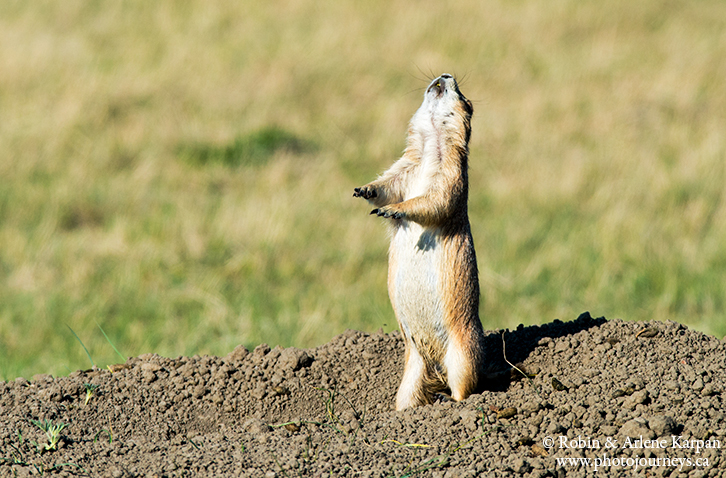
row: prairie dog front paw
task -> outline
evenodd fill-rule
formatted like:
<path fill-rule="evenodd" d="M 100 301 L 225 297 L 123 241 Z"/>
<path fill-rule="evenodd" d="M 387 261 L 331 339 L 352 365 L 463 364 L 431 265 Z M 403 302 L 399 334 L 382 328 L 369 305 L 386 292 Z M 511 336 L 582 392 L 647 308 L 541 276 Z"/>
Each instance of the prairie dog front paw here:
<path fill-rule="evenodd" d="M 377 193 L 376 189 L 370 186 L 362 186 L 354 189 L 353 197 L 359 197 L 363 198 L 367 200 L 377 197 Z"/>
<path fill-rule="evenodd" d="M 383 206 L 385 207 L 378 208 L 371 211 L 371 215 L 375 214 L 380 217 L 396 219 L 402 219 L 405 217 L 405 213 L 399 210 L 392 206 Z"/>

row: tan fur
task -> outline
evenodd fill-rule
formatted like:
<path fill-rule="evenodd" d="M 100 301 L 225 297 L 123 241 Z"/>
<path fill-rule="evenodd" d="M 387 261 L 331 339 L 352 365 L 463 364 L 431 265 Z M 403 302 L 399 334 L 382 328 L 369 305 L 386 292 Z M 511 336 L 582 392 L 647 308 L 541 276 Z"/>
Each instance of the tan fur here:
<path fill-rule="evenodd" d="M 483 368 L 482 329 L 478 314 L 479 288 L 475 253 L 468 217 L 468 146 L 472 105 L 461 93 L 453 77 L 445 74 L 433 81 L 426 91 L 422 105 L 413 117 L 409 126 L 406 149 L 402 157 L 376 180 L 355 190 L 354 196 L 365 198 L 377 207 L 370 213 L 390 219 L 392 234 L 389 258 L 388 291 L 405 343 L 405 367 L 396 402 L 397 409 L 431 403 L 434 394 L 449 389 L 454 400 L 463 400 L 475 390 Z"/>

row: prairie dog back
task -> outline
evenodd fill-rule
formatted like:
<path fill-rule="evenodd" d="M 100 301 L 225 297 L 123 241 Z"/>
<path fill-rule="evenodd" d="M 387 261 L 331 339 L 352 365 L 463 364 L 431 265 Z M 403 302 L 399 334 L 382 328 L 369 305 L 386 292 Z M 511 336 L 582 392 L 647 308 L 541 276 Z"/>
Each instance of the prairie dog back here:
<path fill-rule="evenodd" d="M 468 216 L 468 147 L 472 106 L 459 90 L 457 83 L 451 75 L 443 74 L 428 86 L 422 104 L 410 121 L 406 148 L 402 157 L 376 180 L 355 190 L 354 196 L 366 199 L 377 208 L 370 212 L 389 220 L 392 232 L 389 254 L 388 289 L 391 301 L 405 344 L 405 366 L 396 401 L 397 409 L 431 403 L 435 393 L 450 390 L 453 400 L 463 400 L 476 389 L 483 366 L 483 333 L 478 314 L 479 302 L 478 272 Z"/>

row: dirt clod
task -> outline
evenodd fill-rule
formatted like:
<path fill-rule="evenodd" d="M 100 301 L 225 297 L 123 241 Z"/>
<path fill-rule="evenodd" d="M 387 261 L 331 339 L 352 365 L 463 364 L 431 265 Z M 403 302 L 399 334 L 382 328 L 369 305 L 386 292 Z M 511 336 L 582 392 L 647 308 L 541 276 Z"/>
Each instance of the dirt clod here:
<path fill-rule="evenodd" d="M 513 407 L 508 407 L 497 412 L 497 418 L 502 419 L 506 419 L 514 417 L 517 413 L 517 409 Z"/>
<path fill-rule="evenodd" d="M 657 415 L 652 418 L 648 421 L 648 425 L 651 430 L 655 433 L 657 437 L 667 436 L 672 434 L 676 432 L 676 424 L 672 417 L 665 415 Z"/>
<path fill-rule="evenodd" d="M 347 332 L 310 351 L 260 345 L 251 352 L 240 346 L 224 357 L 195 356 L 170 359 L 147 353 L 110 370 L 76 371 L 66 378 L 41 375 L 0 383 L 0 476 L 58 475 L 123 477 L 242 476 L 443 476 L 589 476 L 595 470 L 583 463 L 569 464 L 557 458 L 610 458 L 626 464 L 600 467 L 607 476 L 722 476 L 726 471 L 726 422 L 723 372 L 726 368 L 726 343 L 674 323 L 606 321 L 583 313 L 578 320 L 519 328 L 511 332 L 492 332 L 487 339 L 492 375 L 481 391 L 460 403 L 442 400 L 432 405 L 398 412 L 392 408 L 402 369 L 403 346 L 400 334 Z M 43 419 L 65 424 L 57 450 L 39 451 L 33 443 L 47 443 L 44 433 L 30 421 Z M 663 467 L 641 463 L 636 473 L 626 460 L 653 457 L 694 459 L 690 466 Z M 622 446 L 624 440 L 666 440 L 667 448 L 603 447 L 608 437 Z M 704 444 L 700 449 L 672 446 L 672 435 L 682 444 Z M 85 403 L 86 384 L 98 385 L 91 400 Z M 529 374 L 510 373 L 510 363 Z M 506 344 L 506 361 L 503 353 L 502 336 Z"/>

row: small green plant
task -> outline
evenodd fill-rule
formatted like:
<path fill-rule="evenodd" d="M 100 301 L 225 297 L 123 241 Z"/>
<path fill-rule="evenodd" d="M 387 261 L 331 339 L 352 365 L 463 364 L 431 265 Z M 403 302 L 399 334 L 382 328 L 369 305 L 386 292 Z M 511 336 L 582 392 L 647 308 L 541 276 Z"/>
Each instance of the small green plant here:
<path fill-rule="evenodd" d="M 449 446 L 447 451 L 443 454 L 428 459 L 414 466 L 414 463 L 418 450 L 425 448 L 432 448 L 432 445 L 420 444 L 402 443 L 396 440 L 386 438 L 378 444 L 393 443 L 398 447 L 411 449 L 414 454 L 409 464 L 406 468 L 401 478 L 409 478 L 420 473 L 423 473 L 436 468 L 444 468 L 449 464 L 451 457 L 461 450 L 466 449 L 471 447 L 472 443 L 495 431 L 499 431 L 513 425 L 503 426 L 497 425 L 485 431 L 462 443 L 457 442 Z"/>
<path fill-rule="evenodd" d="M 22 454 L 19 447 L 22 447 L 23 443 L 23 439 L 21 431 L 17 429 L 18 446 L 16 446 L 11 442 L 7 442 L 12 450 L 11 452 L 12 458 L 0 457 L 0 461 L 15 464 L 25 464 L 22 459 Z"/>
<path fill-rule="evenodd" d="M 92 358 L 90 353 L 83 342 L 80 338 L 70 326 L 66 324 L 67 327 L 71 332 L 77 341 L 81 346 L 85 352 L 93 368 L 96 368 L 96 365 Z M 123 363 L 127 360 L 116 347 L 110 339 L 102 327 L 96 321 L 96 324 L 105 338 L 108 343 L 122 360 Z M 90 399 L 93 395 L 93 389 L 89 393 L 88 385 L 90 384 L 85 384 L 86 388 L 86 405 Z M 70 373 L 72 371 L 66 367 L 65 367 Z"/>
<path fill-rule="evenodd" d="M 96 322 L 96 324 L 104 336 L 107 341 L 120 358 L 121 358 L 122 362 L 124 362 L 128 359 L 124 357 L 124 356 L 115 346 L 98 322 Z"/>
<path fill-rule="evenodd" d="M 339 415 L 336 410 L 336 397 L 341 397 L 345 400 L 352 411 L 355 418 L 357 420 L 363 421 L 365 417 L 365 412 L 362 414 L 357 411 L 350 400 L 344 395 L 337 390 L 337 384 L 333 390 L 322 388 L 314 387 L 316 390 L 327 393 L 328 396 L 325 402 L 325 407 L 327 416 L 330 423 L 326 423 L 324 424 L 337 432 L 343 434 L 348 435 L 348 433 L 343 427 Z"/>
<path fill-rule="evenodd" d="M 61 437 L 60 432 L 67 427 L 67 424 L 61 422 L 55 425 L 50 419 L 45 419 L 43 420 L 31 420 L 31 422 L 43 431 L 46 435 L 48 442 L 45 446 L 45 450 L 56 450 Z"/>
<path fill-rule="evenodd" d="M 113 441 L 113 436 L 111 431 L 106 429 L 101 429 L 103 430 L 98 431 L 94 436 L 93 442 L 96 443 L 99 437 L 102 433 L 106 433 L 107 437 L 108 436 L 109 443 L 110 445 Z"/>
<path fill-rule="evenodd" d="M 70 326 L 66 324 L 68 328 L 72 333 L 76 339 L 80 344 L 86 353 L 90 362 L 91 362 L 92 367 L 96 366 L 88 350 L 83 343 L 79 337 L 75 332 Z"/>
<path fill-rule="evenodd" d="M 188 441 L 196 450 L 200 450 L 200 446 L 195 443 L 189 436 L 186 436 L 186 437 Z"/>
<path fill-rule="evenodd" d="M 272 456 L 275 463 L 280 469 L 280 470 L 285 478 L 289 478 L 287 474 L 282 466 L 278 460 L 276 455 L 273 453 L 272 452 Z"/>
<path fill-rule="evenodd" d="M 84 383 L 84 387 L 86 392 L 84 405 L 87 405 L 91 398 L 95 395 L 95 391 L 99 388 L 99 385 L 96 385 L 88 383 Z"/>

